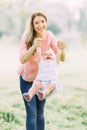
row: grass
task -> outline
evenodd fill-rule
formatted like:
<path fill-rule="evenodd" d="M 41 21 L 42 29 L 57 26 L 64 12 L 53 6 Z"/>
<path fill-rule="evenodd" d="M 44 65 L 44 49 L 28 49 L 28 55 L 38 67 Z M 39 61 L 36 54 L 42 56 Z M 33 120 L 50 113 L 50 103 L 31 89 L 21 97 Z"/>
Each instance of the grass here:
<path fill-rule="evenodd" d="M 86 130 L 87 126 L 87 112 L 86 99 L 85 101 L 86 95 L 86 91 L 81 89 L 80 90 L 75 88 L 76 89 L 70 88 L 67 87 L 68 90 L 67 91 L 62 93 L 61 97 L 59 97 L 57 96 L 52 99 L 50 99 L 46 105 L 47 125 L 47 130 L 48 130 L 49 127 L 49 130 L 50 130 L 54 129 L 52 127 L 54 127 L 55 130 L 82 130 Z M 49 126 L 53 126 L 51 127 Z M 49 115 L 51 116 L 48 116 Z"/>
<path fill-rule="evenodd" d="M 46 126 L 46 130 L 67 130 L 87 130 L 87 103 L 86 99 L 87 89 L 83 88 L 81 88 L 75 87 L 77 88 L 69 87 L 65 87 L 63 92 L 61 94 L 57 95 L 54 96 L 47 99 L 45 109 Z M 2 93 L 2 99 L 0 102 L 1 105 L 0 110 L 0 129 L 5 130 L 13 130 L 17 129 L 20 130 L 24 130 L 25 122 L 25 111 L 21 96 L 19 90 L 10 91 L 10 87 L 8 87 L 8 91 L 6 92 L 3 86 L 3 90 L 4 96 Z"/>
<path fill-rule="evenodd" d="M 68 52 L 69 57 L 67 58 L 65 63 L 60 63 L 59 68 L 60 72 L 60 80 L 63 87 L 63 92 L 57 95 L 55 95 L 47 99 L 45 109 L 45 120 L 46 118 L 45 124 L 46 130 L 87 130 L 87 103 L 86 99 L 87 95 L 87 69 L 86 71 L 87 62 L 84 56 L 85 56 L 87 52 L 85 51 L 80 50 L 80 55 L 79 57 L 79 52 L 77 56 L 77 50 L 73 55 L 73 50 L 72 52 Z M 8 60 L 9 64 L 8 69 L 3 69 L 3 75 L 1 76 L 0 91 L 0 130 L 25 130 L 25 111 L 22 99 L 19 88 L 19 83 L 17 74 L 12 71 L 16 71 L 16 67 L 17 61 L 16 57 L 18 56 L 18 47 L 17 45 L 12 45 L 12 47 L 14 46 L 15 49 L 17 53 L 16 54 L 14 50 L 10 51 L 8 55 L 12 60 Z M 7 62 L 6 60 L 6 62 L 2 60 L 2 66 L 3 68 Z M 9 52 L 8 51 L 8 49 L 4 47 L 5 51 Z M 5 72 L 7 74 L 4 76 Z M 1 69 L 2 72 L 2 67 Z"/>

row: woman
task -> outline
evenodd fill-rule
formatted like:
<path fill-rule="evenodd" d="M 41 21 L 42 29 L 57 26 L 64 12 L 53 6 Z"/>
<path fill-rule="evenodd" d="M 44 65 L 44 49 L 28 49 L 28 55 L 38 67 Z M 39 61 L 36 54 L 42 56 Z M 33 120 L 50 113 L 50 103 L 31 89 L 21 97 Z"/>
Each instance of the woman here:
<path fill-rule="evenodd" d="M 41 49 L 41 54 L 43 55 L 44 52 L 50 48 L 52 48 L 55 54 L 59 53 L 59 50 L 57 44 L 57 40 L 53 34 L 51 32 L 47 31 L 46 32 L 47 22 L 47 17 L 41 12 L 36 12 L 38 11 L 31 13 L 28 19 L 26 28 L 22 38 L 20 49 L 20 59 L 21 65 L 18 71 L 18 72 L 20 75 L 20 89 L 22 94 L 28 92 L 29 88 L 30 89 L 37 74 L 38 69 L 37 52 L 36 50 L 39 46 Z M 44 130 L 45 128 L 44 122 L 45 124 L 44 117 L 44 111 L 45 99 L 42 101 L 39 100 L 36 94 L 29 103 L 29 105 L 27 101 L 23 99 L 24 101 L 25 106 L 26 110 L 26 130 Z"/>

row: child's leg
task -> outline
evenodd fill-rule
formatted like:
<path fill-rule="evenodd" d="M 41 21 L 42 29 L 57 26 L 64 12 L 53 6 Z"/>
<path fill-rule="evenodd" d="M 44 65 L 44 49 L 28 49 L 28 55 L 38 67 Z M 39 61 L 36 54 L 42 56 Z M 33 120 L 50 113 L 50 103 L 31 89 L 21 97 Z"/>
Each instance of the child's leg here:
<path fill-rule="evenodd" d="M 42 87 L 41 82 L 42 81 L 36 81 L 36 83 L 29 89 L 28 93 L 32 95 L 32 97 L 36 94 L 39 89 L 41 89 L 41 85 Z"/>
<path fill-rule="evenodd" d="M 35 94 L 36 94 L 39 89 L 41 89 L 41 82 L 40 81 L 36 81 L 36 83 L 29 89 L 28 93 L 24 93 L 23 96 L 26 101 L 30 101 Z"/>
<path fill-rule="evenodd" d="M 43 92 L 45 96 L 47 96 L 55 90 L 55 84 L 51 83 L 48 83 L 44 89 Z"/>
<path fill-rule="evenodd" d="M 41 101 L 42 100 L 51 93 L 55 90 L 55 85 L 52 83 L 48 83 L 43 90 L 44 91 L 38 91 L 38 97 Z"/>

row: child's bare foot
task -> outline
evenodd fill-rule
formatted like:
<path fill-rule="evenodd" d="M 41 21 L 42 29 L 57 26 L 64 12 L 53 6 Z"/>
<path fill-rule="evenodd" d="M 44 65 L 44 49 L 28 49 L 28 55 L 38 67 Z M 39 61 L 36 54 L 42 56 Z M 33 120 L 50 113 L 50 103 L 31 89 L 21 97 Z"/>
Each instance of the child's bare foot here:
<path fill-rule="evenodd" d="M 23 93 L 23 97 L 26 101 L 30 101 L 32 98 L 32 96 L 28 93 Z"/>
<path fill-rule="evenodd" d="M 37 94 L 37 95 L 40 101 L 41 100 L 45 99 L 45 94 L 43 92 L 39 90 Z"/>

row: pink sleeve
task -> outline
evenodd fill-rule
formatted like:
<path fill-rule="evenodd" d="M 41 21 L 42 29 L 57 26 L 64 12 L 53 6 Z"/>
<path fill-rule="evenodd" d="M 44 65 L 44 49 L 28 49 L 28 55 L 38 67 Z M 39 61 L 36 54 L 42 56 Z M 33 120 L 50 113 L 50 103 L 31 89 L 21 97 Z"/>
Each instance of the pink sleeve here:
<path fill-rule="evenodd" d="M 56 55 L 59 49 L 57 45 L 57 41 L 58 42 L 55 36 L 51 33 L 50 37 L 51 35 L 51 44 L 50 44 L 52 49 L 53 49 L 55 53 Z"/>
<path fill-rule="evenodd" d="M 27 51 L 26 41 L 26 37 L 27 36 L 23 35 L 21 41 L 20 51 L 20 55 L 19 59 L 20 57 L 20 61 L 23 65 L 24 62 L 23 57 L 22 57 L 25 52 Z"/>

